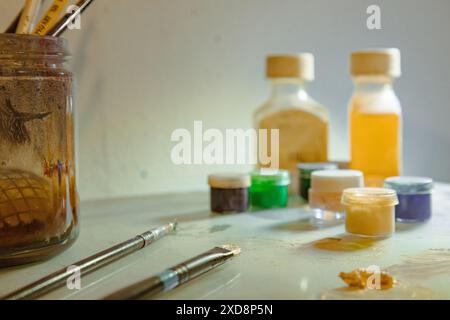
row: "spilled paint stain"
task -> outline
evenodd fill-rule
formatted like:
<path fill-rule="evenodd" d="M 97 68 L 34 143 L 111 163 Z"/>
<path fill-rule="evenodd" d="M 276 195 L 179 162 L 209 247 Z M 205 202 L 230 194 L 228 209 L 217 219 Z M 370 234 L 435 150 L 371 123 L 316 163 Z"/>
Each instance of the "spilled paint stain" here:
<path fill-rule="evenodd" d="M 327 238 L 321 239 L 312 243 L 313 247 L 317 249 L 331 251 L 351 252 L 366 249 L 374 246 L 377 242 L 371 239 L 367 238 L 354 237 L 348 236 L 338 237 Z"/>
<path fill-rule="evenodd" d="M 318 229 L 318 228 L 310 224 L 310 219 L 306 219 L 308 220 L 304 220 L 292 221 L 287 223 L 279 224 L 272 228 L 280 231 L 296 233 L 304 231 L 314 231 Z"/>
<path fill-rule="evenodd" d="M 377 287 L 381 290 L 387 290 L 393 288 L 394 284 L 396 284 L 396 280 L 390 275 L 386 272 L 375 272 L 370 270 L 364 269 L 358 269 L 348 273 L 342 272 L 338 276 L 351 288 L 362 289 L 375 288 Z"/>
<path fill-rule="evenodd" d="M 385 268 L 385 271 L 401 281 L 395 282 L 395 286 L 389 290 L 365 290 L 358 283 L 358 277 L 349 276 L 349 274 L 341 274 L 347 279 L 342 279 L 350 286 L 333 289 L 325 292 L 319 297 L 324 300 L 337 300 L 352 299 L 365 300 L 388 299 L 392 300 L 401 299 L 413 300 L 415 299 L 426 300 L 447 299 L 449 297 L 414 282 L 440 276 L 450 276 L 450 249 L 444 249 L 430 249 L 416 255 L 410 256 L 406 256 L 401 263 Z M 354 283 L 358 285 L 351 285 Z"/>
<path fill-rule="evenodd" d="M 232 226 L 230 225 L 227 224 L 223 225 L 217 225 L 213 226 L 210 230 L 210 233 L 215 233 L 224 231 L 230 228 Z"/>

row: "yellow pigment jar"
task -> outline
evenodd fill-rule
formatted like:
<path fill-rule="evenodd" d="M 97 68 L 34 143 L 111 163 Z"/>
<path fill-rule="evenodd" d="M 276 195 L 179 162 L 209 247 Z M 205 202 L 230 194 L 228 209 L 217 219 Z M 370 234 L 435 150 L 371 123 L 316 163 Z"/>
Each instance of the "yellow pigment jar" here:
<path fill-rule="evenodd" d="M 346 231 L 351 234 L 367 237 L 387 237 L 392 235 L 395 231 L 395 206 L 399 204 L 397 194 L 395 190 L 380 188 L 354 188 L 344 190 L 342 198 L 342 203 L 346 209 Z"/>

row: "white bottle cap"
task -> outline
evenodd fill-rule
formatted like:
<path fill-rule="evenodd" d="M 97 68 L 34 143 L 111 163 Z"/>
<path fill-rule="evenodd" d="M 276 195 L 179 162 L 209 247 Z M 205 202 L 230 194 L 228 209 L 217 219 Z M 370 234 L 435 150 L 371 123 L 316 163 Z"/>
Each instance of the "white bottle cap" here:
<path fill-rule="evenodd" d="M 314 172 L 311 177 L 311 189 L 315 192 L 341 192 L 345 189 L 350 188 L 360 188 L 364 186 L 363 174 L 361 171 L 351 170 L 325 170 Z"/>
<path fill-rule="evenodd" d="M 302 79 L 306 81 L 313 81 L 315 77 L 315 73 L 314 66 L 315 68 L 314 56 L 310 53 L 299 53 L 301 54 L 289 55 L 272 55 L 267 58 L 267 76 L 269 79 L 284 78 L 295 78 Z"/>
<path fill-rule="evenodd" d="M 390 48 L 388 49 L 375 49 L 353 52 L 351 58 L 351 74 L 354 76 L 380 76 L 384 75 L 396 78 L 401 76 L 401 54 L 399 50 L 395 48 Z"/>
<path fill-rule="evenodd" d="M 220 189 L 234 189 L 249 188 L 251 184 L 250 175 L 246 174 L 234 173 L 220 173 L 216 174 L 208 176 L 208 182 L 210 187 Z"/>

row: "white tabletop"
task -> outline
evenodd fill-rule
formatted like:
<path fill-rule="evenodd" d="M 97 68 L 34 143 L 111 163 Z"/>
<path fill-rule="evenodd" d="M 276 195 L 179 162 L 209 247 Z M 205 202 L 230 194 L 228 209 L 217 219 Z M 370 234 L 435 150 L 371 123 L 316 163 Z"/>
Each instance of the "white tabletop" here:
<path fill-rule="evenodd" d="M 177 232 L 140 251 L 82 278 L 82 289 L 75 292 L 63 287 L 42 298 L 49 299 L 97 299 L 217 246 L 230 243 L 238 244 L 242 249 L 242 254 L 219 268 L 168 294 L 162 295 L 160 299 L 358 299 L 415 298 L 419 299 L 438 298 L 450 299 L 450 185 L 439 184 L 434 195 L 434 217 L 429 223 L 414 225 L 398 225 L 396 236 L 382 241 L 374 242 L 345 235 L 344 225 L 321 229 L 312 228 L 308 223 L 309 210 L 293 201 L 288 209 L 232 215 L 212 215 L 209 211 L 209 194 L 183 194 L 89 202 L 83 203 L 81 210 L 81 234 L 75 245 L 63 254 L 43 263 L 0 270 L 0 295 L 6 294 L 39 278 L 113 245 L 128 239 L 153 227 L 177 219 L 180 224 Z M 344 290 L 345 286 L 338 276 L 341 271 L 346 272 L 375 265 L 393 274 L 399 282 L 395 288 L 383 291 L 377 290 L 355 291 Z"/>

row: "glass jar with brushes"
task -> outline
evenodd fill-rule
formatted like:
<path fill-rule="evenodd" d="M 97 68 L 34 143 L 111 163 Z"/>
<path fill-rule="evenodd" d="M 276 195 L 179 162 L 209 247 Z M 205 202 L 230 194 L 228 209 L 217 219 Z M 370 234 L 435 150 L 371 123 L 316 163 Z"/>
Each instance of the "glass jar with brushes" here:
<path fill-rule="evenodd" d="M 0 115 L 0 266 L 21 264 L 49 258 L 67 248 L 74 242 L 78 234 L 78 205 L 74 148 L 74 128 L 72 82 L 72 73 L 66 70 L 64 64 L 68 58 L 67 42 L 63 38 L 8 34 L 0 34 Z"/>

